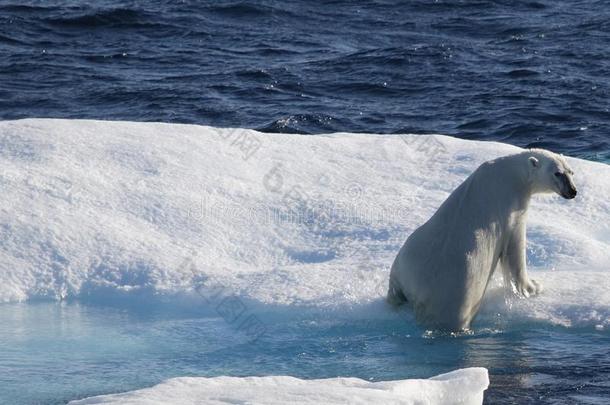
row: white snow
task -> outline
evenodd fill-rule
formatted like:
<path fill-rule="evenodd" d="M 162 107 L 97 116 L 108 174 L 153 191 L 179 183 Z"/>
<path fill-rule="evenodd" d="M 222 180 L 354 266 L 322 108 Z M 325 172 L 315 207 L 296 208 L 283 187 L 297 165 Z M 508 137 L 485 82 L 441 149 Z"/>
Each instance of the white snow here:
<path fill-rule="evenodd" d="M 427 379 L 419 379 L 377 382 L 370 382 L 356 378 L 337 378 L 313 380 L 306 380 L 285 376 L 255 377 L 216 377 L 212 378 L 184 377 L 171 379 L 153 387 L 125 393 L 99 396 L 70 402 L 70 405 L 116 404 L 131 405 L 179 404 L 183 405 L 226 404 L 272 405 L 297 404 L 428 404 L 450 405 L 455 404 L 482 404 L 483 393 L 489 384 L 487 370 L 483 368 L 470 368 L 455 371 Z"/>
<path fill-rule="evenodd" d="M 304 308 L 333 309 L 356 316 L 367 310 L 378 316 L 396 316 L 381 304 L 392 259 L 410 232 L 432 214 L 449 192 L 483 161 L 519 150 L 501 143 L 468 141 L 442 136 L 341 134 L 310 136 L 259 133 L 254 131 L 168 124 L 38 119 L 0 122 L 0 186 L 2 193 L 0 212 L 0 303 L 38 299 L 71 299 L 107 303 L 121 299 L 139 306 L 158 301 L 170 305 L 199 299 L 220 287 L 264 310 L 297 314 Z M 506 322 L 543 322 L 573 327 L 607 328 L 610 324 L 610 167 L 604 164 L 570 158 L 580 195 L 570 202 L 556 196 L 536 198 L 529 213 L 528 256 L 531 274 L 546 287 L 541 296 L 525 300 L 507 296 L 498 288 L 490 290 L 479 320 L 502 318 Z"/>

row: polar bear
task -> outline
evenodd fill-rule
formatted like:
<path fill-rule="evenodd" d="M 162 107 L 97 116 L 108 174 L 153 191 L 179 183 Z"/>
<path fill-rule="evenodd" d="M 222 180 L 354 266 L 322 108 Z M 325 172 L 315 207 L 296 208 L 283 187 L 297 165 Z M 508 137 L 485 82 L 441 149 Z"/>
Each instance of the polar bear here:
<path fill-rule="evenodd" d="M 449 196 L 430 219 L 411 234 L 400 250 L 392 265 L 387 299 L 389 303 L 396 305 L 406 302 L 414 311 L 418 321 L 433 327 L 455 331 L 468 329 L 479 308 L 488 283 L 498 264 L 502 267 L 505 282 L 513 283 L 517 291 L 527 297 L 541 292 L 541 285 L 529 278 L 526 269 L 526 219 L 530 196 L 539 193 L 556 193 L 567 199 L 573 199 L 577 193 L 572 177 L 573 172 L 563 157 L 543 149 L 532 149 L 520 153 L 503 157 L 483 163 Z"/>

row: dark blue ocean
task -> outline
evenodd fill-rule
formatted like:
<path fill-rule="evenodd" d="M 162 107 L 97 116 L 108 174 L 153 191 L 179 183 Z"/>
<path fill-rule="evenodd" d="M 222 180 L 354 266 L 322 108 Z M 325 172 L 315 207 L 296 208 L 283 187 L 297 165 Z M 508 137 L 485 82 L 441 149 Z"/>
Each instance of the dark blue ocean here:
<path fill-rule="evenodd" d="M 246 127 L 271 132 L 325 133 L 339 131 L 385 133 L 443 133 L 463 138 L 497 140 L 521 146 L 543 147 L 566 154 L 600 160 L 610 158 L 610 11 L 608 2 L 588 0 L 568 1 L 533 0 L 529 1 L 378 1 L 362 3 L 343 1 L 89 1 L 67 0 L 26 1 L 0 0 L 0 119 L 31 117 L 53 117 L 193 123 L 227 127 Z"/>

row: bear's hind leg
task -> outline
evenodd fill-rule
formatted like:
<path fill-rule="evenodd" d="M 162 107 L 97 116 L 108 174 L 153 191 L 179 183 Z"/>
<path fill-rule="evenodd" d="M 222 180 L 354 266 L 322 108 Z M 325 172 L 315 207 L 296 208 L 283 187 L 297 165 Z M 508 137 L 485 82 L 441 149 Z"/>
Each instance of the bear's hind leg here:
<path fill-rule="evenodd" d="M 400 288 L 394 280 L 390 278 L 389 286 L 387 296 L 387 302 L 394 306 L 398 306 L 408 301 L 407 300 Z"/>

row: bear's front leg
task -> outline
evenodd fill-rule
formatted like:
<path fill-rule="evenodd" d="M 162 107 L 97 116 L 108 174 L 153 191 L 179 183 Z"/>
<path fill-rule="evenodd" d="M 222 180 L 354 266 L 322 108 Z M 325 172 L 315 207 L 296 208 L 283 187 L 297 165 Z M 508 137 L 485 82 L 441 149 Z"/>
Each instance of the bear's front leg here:
<path fill-rule="evenodd" d="M 524 224 L 513 231 L 509 239 L 506 250 L 503 255 L 502 260 L 502 264 L 510 275 L 510 277 L 514 283 L 516 288 L 519 293 L 526 297 L 542 292 L 542 285 L 528 277 L 526 266 L 526 232 Z"/>

